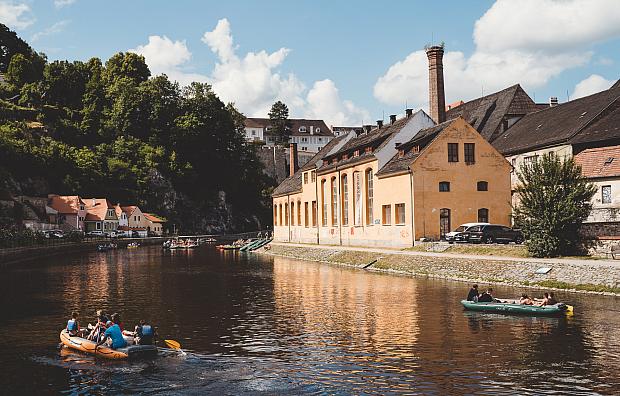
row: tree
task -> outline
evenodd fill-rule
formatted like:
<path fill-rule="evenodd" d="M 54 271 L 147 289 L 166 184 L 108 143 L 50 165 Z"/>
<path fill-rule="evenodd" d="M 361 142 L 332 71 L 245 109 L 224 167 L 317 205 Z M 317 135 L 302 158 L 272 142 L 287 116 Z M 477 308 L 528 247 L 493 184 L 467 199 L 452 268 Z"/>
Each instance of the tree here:
<path fill-rule="evenodd" d="M 107 85 L 113 84 L 116 79 L 125 78 L 129 79 L 136 85 L 147 80 L 151 74 L 143 56 L 134 53 L 126 52 L 128 53 L 119 52 L 111 57 L 105 64 L 104 81 Z"/>
<path fill-rule="evenodd" d="M 291 132 L 291 124 L 289 120 L 289 111 L 287 105 L 280 101 L 278 101 L 273 104 L 271 109 L 269 113 L 269 117 L 271 122 L 271 132 L 276 136 L 276 142 L 283 145 L 287 145 Z"/>
<path fill-rule="evenodd" d="M 551 257 L 574 253 L 579 247 L 580 238 L 579 231 L 582 223 L 589 215 L 592 205 L 590 201 L 597 190 L 581 174 L 581 167 L 576 164 L 573 158 L 562 159 L 553 153 L 548 153 L 541 156 L 538 160 L 522 166 L 518 175 L 519 184 L 516 190 L 520 202 L 515 209 L 515 223 L 522 228 L 525 237 L 528 250 L 534 257 Z"/>
<path fill-rule="evenodd" d="M 0 23 L 0 73 L 6 73 L 11 59 L 16 54 L 21 54 L 27 58 L 31 58 L 34 56 L 38 56 L 32 48 L 27 43 L 17 36 L 15 32 L 10 30 L 6 25 Z"/>
<path fill-rule="evenodd" d="M 19 53 L 12 57 L 7 69 L 6 78 L 7 82 L 19 88 L 20 88 L 25 84 L 41 80 L 43 71 L 44 63 L 40 63 L 37 59 L 33 60 Z"/>

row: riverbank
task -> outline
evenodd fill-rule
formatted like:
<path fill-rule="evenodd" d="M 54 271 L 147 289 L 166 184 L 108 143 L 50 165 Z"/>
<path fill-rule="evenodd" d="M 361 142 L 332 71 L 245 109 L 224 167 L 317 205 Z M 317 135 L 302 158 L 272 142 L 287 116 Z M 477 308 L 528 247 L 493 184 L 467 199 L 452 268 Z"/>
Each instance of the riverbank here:
<path fill-rule="evenodd" d="M 607 260 L 545 259 L 432 252 L 374 248 L 306 245 L 283 243 L 272 243 L 269 250 L 260 249 L 259 253 L 339 265 L 355 268 L 403 275 L 441 278 L 472 283 L 499 284 L 524 287 L 553 289 L 620 296 L 620 263 Z M 537 274 L 536 271 L 544 266 L 552 269 L 545 274 Z"/>
<path fill-rule="evenodd" d="M 8 265 L 30 260 L 59 255 L 82 252 L 95 251 L 98 245 L 113 242 L 117 244 L 119 248 L 125 248 L 129 243 L 136 242 L 142 245 L 151 245 L 160 244 L 168 238 L 164 237 L 153 237 L 149 238 L 137 238 L 109 240 L 98 240 L 90 241 L 61 243 L 53 245 L 37 246 L 4 249 L 0 249 L 0 266 Z"/>

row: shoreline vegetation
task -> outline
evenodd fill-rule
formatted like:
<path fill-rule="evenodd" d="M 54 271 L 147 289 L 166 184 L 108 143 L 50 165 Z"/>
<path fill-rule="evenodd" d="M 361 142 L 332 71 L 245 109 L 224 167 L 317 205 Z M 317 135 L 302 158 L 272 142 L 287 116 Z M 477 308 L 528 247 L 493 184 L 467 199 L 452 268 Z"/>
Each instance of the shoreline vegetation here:
<path fill-rule="evenodd" d="M 260 249 L 258 253 L 324 263 L 393 274 L 395 275 L 439 278 L 471 283 L 492 284 L 583 293 L 587 293 L 620 296 L 620 264 L 602 260 L 565 258 L 543 259 L 528 257 L 506 257 L 504 251 L 513 250 L 519 255 L 522 250 L 512 246 L 493 248 L 494 246 L 487 247 L 487 253 L 464 246 L 457 246 L 451 251 L 447 248 L 444 252 L 432 251 L 417 251 L 413 248 L 400 250 L 394 249 L 307 245 L 283 243 L 272 243 L 269 250 Z M 536 270 L 543 267 L 552 268 L 547 274 L 537 274 Z"/>

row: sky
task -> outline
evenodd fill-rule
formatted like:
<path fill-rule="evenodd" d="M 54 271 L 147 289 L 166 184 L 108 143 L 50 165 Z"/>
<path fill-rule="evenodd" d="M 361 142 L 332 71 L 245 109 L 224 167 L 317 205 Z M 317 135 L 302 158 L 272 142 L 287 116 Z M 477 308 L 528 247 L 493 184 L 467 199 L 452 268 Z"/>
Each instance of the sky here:
<path fill-rule="evenodd" d="M 538 102 L 548 102 L 550 96 L 556 96 L 562 102 L 606 89 L 620 78 L 620 0 L 546 0 L 404 1 L 262 0 L 191 1 L 137 0 L 126 1 L 52 0 L 0 0 L 0 20 L 51 60 L 87 60 L 92 57 L 107 59 L 116 52 L 130 51 L 142 54 L 154 75 L 164 73 L 182 85 L 195 81 L 208 82 L 223 101 L 232 102 L 247 116 L 266 117 L 270 107 L 277 99 L 287 103 L 292 116 L 323 119 L 330 125 L 362 125 L 389 118 L 390 114 L 403 115 L 405 107 L 428 109 L 428 68 L 423 46 L 443 42 L 445 46 L 444 65 L 446 103 L 476 98 L 518 83 Z"/>

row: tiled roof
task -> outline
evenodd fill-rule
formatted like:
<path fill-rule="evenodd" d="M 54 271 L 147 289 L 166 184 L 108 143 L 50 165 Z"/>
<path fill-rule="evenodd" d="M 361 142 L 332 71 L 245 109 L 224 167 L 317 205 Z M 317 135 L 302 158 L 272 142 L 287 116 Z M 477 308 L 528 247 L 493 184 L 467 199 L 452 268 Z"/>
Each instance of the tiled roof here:
<path fill-rule="evenodd" d="M 411 164 L 419 155 L 423 148 L 427 146 L 431 142 L 448 126 L 455 120 L 449 120 L 447 121 L 432 127 L 421 130 L 416 134 L 414 138 L 400 145 L 399 150 L 404 150 L 404 155 L 396 154 L 377 173 L 378 177 L 394 173 L 406 171 Z M 415 152 L 411 149 L 417 145 L 421 150 Z"/>
<path fill-rule="evenodd" d="M 297 119 L 289 119 L 291 126 L 291 136 L 333 136 L 333 134 L 323 120 Z M 271 122 L 269 118 L 246 118 L 245 126 L 251 128 L 261 128 L 265 129 L 271 125 Z M 306 127 L 306 132 L 300 132 L 299 130 L 302 126 Z M 312 135 L 310 134 L 311 126 L 313 131 Z"/>
<path fill-rule="evenodd" d="M 447 120 L 461 116 L 483 136 L 487 141 L 492 142 L 502 133 L 502 122 L 505 116 L 521 116 L 539 110 L 534 102 L 521 87 L 518 83 L 501 91 L 475 99 L 460 105 L 447 111 L 446 116 Z"/>
<path fill-rule="evenodd" d="M 87 214 L 85 219 L 88 221 L 100 221 L 105 220 L 107 213 L 107 209 L 114 209 L 114 207 L 107 199 L 85 198 L 83 200 L 86 205 Z"/>
<path fill-rule="evenodd" d="M 144 217 L 148 220 L 155 223 L 165 223 L 166 221 L 166 220 L 154 214 L 150 213 L 143 213 Z"/>
<path fill-rule="evenodd" d="M 75 214 L 78 212 L 80 204 L 84 204 L 84 203 L 79 196 L 66 196 L 50 195 L 48 198 L 48 205 L 59 213 L 64 214 Z"/>
<path fill-rule="evenodd" d="M 129 216 L 134 212 L 137 207 L 138 206 L 133 205 L 127 206 L 121 206 L 117 204 L 115 207 L 115 211 L 118 217 L 120 217 L 123 212 L 127 214 Z"/>
<path fill-rule="evenodd" d="M 274 190 L 272 194 L 273 197 L 292 194 L 292 193 L 301 192 L 302 190 L 302 176 L 303 172 L 297 171 L 294 175 L 283 180 Z"/>
<path fill-rule="evenodd" d="M 595 94 L 574 100 L 536 112 L 528 114 L 491 143 L 503 154 L 507 155 L 530 151 L 536 149 L 555 145 L 573 143 L 586 143 L 598 141 L 603 141 L 620 137 L 619 125 L 620 121 L 620 89 L 610 89 Z"/>
<path fill-rule="evenodd" d="M 586 177 L 590 178 L 609 177 L 613 177 L 620 176 L 620 145 L 587 149 L 575 155 L 575 162 L 582 167 L 582 174 Z"/>

